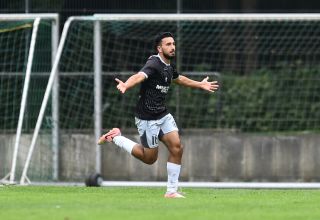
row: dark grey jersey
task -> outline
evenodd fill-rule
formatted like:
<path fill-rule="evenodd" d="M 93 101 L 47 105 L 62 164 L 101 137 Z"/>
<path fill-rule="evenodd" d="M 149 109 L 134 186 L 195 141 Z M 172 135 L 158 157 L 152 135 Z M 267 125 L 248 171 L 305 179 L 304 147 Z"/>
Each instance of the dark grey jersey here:
<path fill-rule="evenodd" d="M 161 59 L 159 55 L 154 55 L 149 58 L 144 66 L 140 71 L 146 74 L 146 78 L 141 84 L 139 98 L 136 108 L 136 117 L 140 119 L 147 120 L 155 120 L 159 119 L 169 113 L 165 105 L 166 97 L 172 80 L 178 78 L 179 75 L 173 65 L 169 65 L 164 63 Z"/>

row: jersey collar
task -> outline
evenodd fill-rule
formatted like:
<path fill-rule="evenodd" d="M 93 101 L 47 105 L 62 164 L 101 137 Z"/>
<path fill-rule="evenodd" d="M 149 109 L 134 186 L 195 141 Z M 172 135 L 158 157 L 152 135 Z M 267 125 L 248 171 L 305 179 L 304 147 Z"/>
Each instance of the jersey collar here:
<path fill-rule="evenodd" d="M 158 57 L 162 63 L 163 63 L 167 66 L 169 66 L 171 65 L 164 62 L 159 54 L 157 54 L 156 57 Z"/>

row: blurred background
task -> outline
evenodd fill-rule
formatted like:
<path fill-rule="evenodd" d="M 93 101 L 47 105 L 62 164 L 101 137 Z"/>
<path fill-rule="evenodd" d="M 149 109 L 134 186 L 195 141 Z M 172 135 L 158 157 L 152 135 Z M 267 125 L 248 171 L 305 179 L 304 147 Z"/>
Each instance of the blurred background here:
<path fill-rule="evenodd" d="M 313 0 L 302 1 L 298 0 L 287 1 L 285 0 L 271 0 L 267 1 L 261 0 L 218 0 L 214 1 L 210 0 L 202 0 L 201 2 L 194 0 L 164 0 L 160 1 L 154 0 L 138 0 L 134 1 L 128 0 L 99 0 L 88 1 L 82 0 L 2 0 L 0 4 L 0 13 L 46 13 L 51 12 L 58 13 L 62 13 L 67 16 L 74 15 L 81 15 L 97 13 L 175 13 L 178 11 L 181 13 L 232 13 L 247 12 L 264 13 L 268 12 L 289 13 L 295 12 L 304 13 L 314 13 L 319 11 L 320 5 L 319 1 Z"/>
<path fill-rule="evenodd" d="M 200 4 L 197 0 L 164 0 L 160 1 L 154 0 L 137 0 L 133 1 L 129 0 L 93 0 L 91 1 L 81 0 L 13 0 L 2 0 L 0 3 L 0 13 L 59 13 L 60 15 L 61 25 L 67 17 L 75 15 L 91 15 L 95 13 L 315 13 L 320 11 L 320 2 L 315 0 L 302 1 L 298 0 L 287 1 L 285 0 L 272 0 L 268 1 L 260 0 L 214 0 L 202 0 Z"/>

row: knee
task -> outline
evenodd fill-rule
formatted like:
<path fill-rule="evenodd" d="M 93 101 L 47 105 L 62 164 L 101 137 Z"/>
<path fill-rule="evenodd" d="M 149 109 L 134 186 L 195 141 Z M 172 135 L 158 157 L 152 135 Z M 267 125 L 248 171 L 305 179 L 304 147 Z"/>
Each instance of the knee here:
<path fill-rule="evenodd" d="M 157 157 L 152 157 L 154 158 L 149 158 L 143 162 L 147 163 L 146 164 L 150 165 L 154 164 L 157 160 Z"/>
<path fill-rule="evenodd" d="M 157 161 L 158 155 L 157 154 L 155 155 L 148 155 L 147 157 L 147 154 L 144 158 L 143 162 L 149 165 L 151 165 L 155 163 Z"/>
<path fill-rule="evenodd" d="M 177 143 L 175 143 L 172 148 L 172 154 L 176 156 L 182 156 L 183 152 L 183 145 L 179 142 Z"/>

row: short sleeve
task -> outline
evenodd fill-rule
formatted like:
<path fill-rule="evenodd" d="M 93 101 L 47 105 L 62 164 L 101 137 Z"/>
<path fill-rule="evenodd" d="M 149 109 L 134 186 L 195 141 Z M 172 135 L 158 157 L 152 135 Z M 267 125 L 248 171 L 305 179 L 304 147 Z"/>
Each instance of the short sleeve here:
<path fill-rule="evenodd" d="M 154 60 L 151 56 L 151 58 L 149 58 L 145 65 L 144 64 L 143 68 L 139 71 L 145 73 L 147 78 L 151 76 L 151 75 L 155 73 L 156 67 L 155 58 Z"/>

